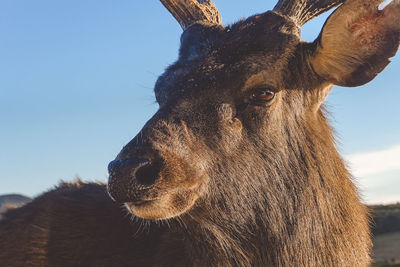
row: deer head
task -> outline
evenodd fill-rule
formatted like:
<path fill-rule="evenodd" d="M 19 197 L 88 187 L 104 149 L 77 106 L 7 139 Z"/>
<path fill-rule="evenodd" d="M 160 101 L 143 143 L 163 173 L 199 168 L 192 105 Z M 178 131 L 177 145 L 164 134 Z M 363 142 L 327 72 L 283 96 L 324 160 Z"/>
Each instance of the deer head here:
<path fill-rule="evenodd" d="M 354 189 L 340 157 L 336 151 L 330 128 L 325 118 L 323 104 L 333 85 L 358 86 L 368 82 L 384 69 L 399 48 L 400 32 L 400 0 L 394 0 L 383 9 L 378 8 L 382 0 L 324 0 L 280 0 L 274 10 L 253 16 L 229 26 L 220 25 L 220 15 L 211 0 L 160 0 L 183 27 L 179 59 L 160 76 L 155 86 L 155 95 L 160 108 L 134 139 L 125 146 L 109 167 L 108 193 L 116 201 L 122 203 L 135 215 L 148 219 L 166 219 L 195 212 L 205 214 L 212 210 L 218 212 L 221 220 L 231 212 L 236 211 L 236 220 L 255 218 L 258 211 L 265 212 L 266 207 L 257 203 L 261 201 L 288 207 L 307 194 L 312 195 L 319 201 L 323 199 L 338 199 Z M 300 27 L 309 20 L 338 5 L 341 5 L 327 20 L 318 38 L 312 43 L 300 42 Z M 318 193 L 323 187 L 328 188 L 323 194 Z"/>

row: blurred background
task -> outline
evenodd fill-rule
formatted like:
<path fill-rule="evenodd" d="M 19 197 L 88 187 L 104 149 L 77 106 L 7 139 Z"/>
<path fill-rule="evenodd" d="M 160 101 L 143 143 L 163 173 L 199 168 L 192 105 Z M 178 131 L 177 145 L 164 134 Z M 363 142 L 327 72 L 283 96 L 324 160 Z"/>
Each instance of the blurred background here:
<path fill-rule="evenodd" d="M 17 192 L 33 197 L 57 184 L 61 179 L 69 181 L 79 176 L 84 180 L 107 181 L 107 165 L 127 142 L 131 140 L 157 109 L 153 93 L 154 83 L 165 67 L 177 58 L 181 28 L 159 1 L 132 1 L 78 0 L 62 1 L 40 0 L 32 1 L 21 0 L 17 1 L 0 1 L 0 194 Z M 400 201 L 400 87 L 399 83 L 400 57 L 398 55 L 380 76 L 366 86 L 355 88 L 345 88 L 335 87 L 327 102 L 328 110 L 332 113 L 331 121 L 337 133 L 338 147 L 353 172 L 364 200 L 368 204 L 386 204 Z M 230 24 L 241 18 L 273 8 L 274 1 L 257 0 L 243 1 L 215 0 L 225 24 Z M 313 41 L 319 33 L 328 13 L 303 26 L 303 40 Z M 399 214 L 399 206 L 393 205 L 390 214 Z"/>

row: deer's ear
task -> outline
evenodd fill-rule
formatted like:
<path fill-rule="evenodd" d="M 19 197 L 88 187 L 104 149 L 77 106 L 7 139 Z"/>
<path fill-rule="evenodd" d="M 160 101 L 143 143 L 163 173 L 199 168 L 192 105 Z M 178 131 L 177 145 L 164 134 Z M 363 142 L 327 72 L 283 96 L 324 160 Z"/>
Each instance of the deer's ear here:
<path fill-rule="evenodd" d="M 311 63 L 316 73 L 325 79 L 334 84 L 342 86 L 357 86 L 362 85 L 370 81 L 390 63 L 389 58 L 394 56 L 399 46 L 400 36 L 400 0 L 394 0 L 382 10 L 378 8 L 382 0 L 348 0 L 329 17 L 319 37 L 316 41 L 315 49 L 311 58 Z"/>

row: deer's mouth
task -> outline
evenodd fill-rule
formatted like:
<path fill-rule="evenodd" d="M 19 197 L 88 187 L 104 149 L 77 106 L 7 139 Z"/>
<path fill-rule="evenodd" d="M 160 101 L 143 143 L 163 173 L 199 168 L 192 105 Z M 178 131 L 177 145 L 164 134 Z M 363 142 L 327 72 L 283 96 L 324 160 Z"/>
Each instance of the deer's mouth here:
<path fill-rule="evenodd" d="M 183 149 L 182 140 L 179 142 L 167 142 L 173 144 L 180 144 L 173 146 L 164 144 L 166 137 L 163 142 L 155 142 L 150 146 L 145 149 L 140 149 L 135 146 L 130 148 L 129 146 L 124 148 L 114 161 L 109 164 L 109 168 L 108 192 L 112 199 L 117 202 L 125 205 L 128 211 L 140 218 L 161 220 L 176 217 L 186 212 L 194 206 L 197 199 L 201 197 L 205 191 L 209 180 L 204 161 L 196 160 L 198 156 Z M 128 153 L 132 149 L 135 151 Z"/>
<path fill-rule="evenodd" d="M 180 190 L 176 192 L 165 193 L 162 197 L 151 199 L 138 200 L 125 203 L 125 207 L 129 210 L 128 211 L 137 216 L 146 219 L 153 219 L 160 220 L 167 219 L 179 216 L 187 211 L 192 207 L 199 196 L 199 191 L 197 187 L 196 190 Z"/>
<path fill-rule="evenodd" d="M 152 200 L 142 200 L 134 201 L 126 203 L 127 206 L 133 206 L 138 207 L 150 204 L 152 202 L 156 201 L 156 199 Z"/>
<path fill-rule="evenodd" d="M 109 164 L 109 172 L 108 193 L 116 202 L 123 203 L 127 210 L 136 216 L 146 219 L 154 219 L 161 220 L 176 217 L 188 211 L 195 203 L 197 199 L 201 196 L 208 181 L 207 176 L 185 160 L 171 155 L 165 156 L 160 159 L 150 158 L 145 159 L 141 158 L 134 158 L 122 159 L 118 158 Z"/>

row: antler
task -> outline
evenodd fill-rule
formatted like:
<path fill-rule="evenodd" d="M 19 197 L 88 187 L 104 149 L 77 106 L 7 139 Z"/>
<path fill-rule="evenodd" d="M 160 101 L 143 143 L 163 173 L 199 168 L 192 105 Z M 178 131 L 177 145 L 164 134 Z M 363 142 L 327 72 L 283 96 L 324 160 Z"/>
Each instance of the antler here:
<path fill-rule="evenodd" d="M 211 0 L 160 0 L 162 4 L 166 7 L 179 23 L 184 30 L 193 24 L 197 22 L 208 22 L 212 24 L 221 24 L 221 17 L 218 10 Z"/>
<path fill-rule="evenodd" d="M 290 17 L 300 26 L 304 25 L 307 22 L 312 19 L 329 10 L 334 7 L 340 5 L 347 0 L 280 0 L 276 6 L 275 5 L 274 11 Z"/>

